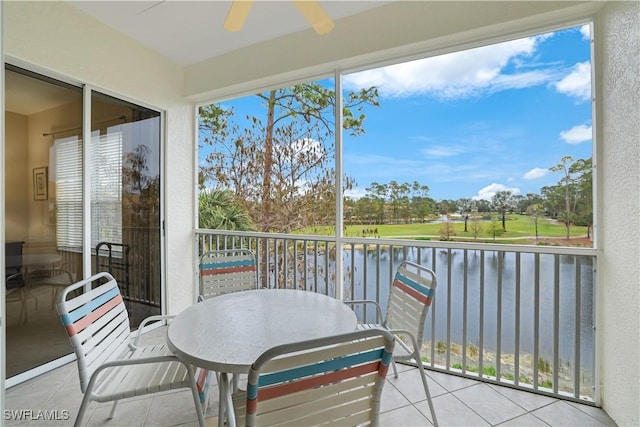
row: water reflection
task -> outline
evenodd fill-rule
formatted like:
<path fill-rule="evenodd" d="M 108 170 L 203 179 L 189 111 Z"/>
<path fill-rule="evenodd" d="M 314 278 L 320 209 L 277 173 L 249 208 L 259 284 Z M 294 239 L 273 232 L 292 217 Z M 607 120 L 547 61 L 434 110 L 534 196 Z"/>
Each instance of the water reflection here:
<path fill-rule="evenodd" d="M 396 267 L 404 258 L 432 268 L 438 277 L 435 302 L 425 327 L 425 342 L 444 343 L 448 341 L 457 345 L 468 344 L 467 353 L 481 347 L 487 354 L 499 351 L 503 355 L 519 353 L 528 357 L 531 365 L 536 354 L 536 335 L 538 368 L 546 371 L 546 363 L 554 363 L 554 348 L 557 346 L 561 373 L 570 383 L 574 375 L 571 367 L 578 363 L 581 367 L 581 375 L 589 377 L 593 362 L 593 271 L 592 258 L 585 256 L 521 253 L 454 249 L 410 248 L 388 248 L 375 246 L 370 248 L 360 247 L 344 251 L 344 264 L 347 268 L 346 287 L 346 298 L 387 300 L 387 287 Z M 372 309 L 358 314 L 373 320 L 375 315 Z M 576 327 L 579 338 L 579 347 L 576 359 Z"/>

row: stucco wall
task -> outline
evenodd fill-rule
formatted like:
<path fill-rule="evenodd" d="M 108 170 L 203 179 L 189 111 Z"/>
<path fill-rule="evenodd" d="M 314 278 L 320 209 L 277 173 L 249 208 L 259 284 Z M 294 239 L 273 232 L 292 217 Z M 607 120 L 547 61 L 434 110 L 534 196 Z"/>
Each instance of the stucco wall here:
<path fill-rule="evenodd" d="M 599 14 L 596 27 L 596 70 L 599 101 L 597 102 L 600 128 L 598 133 L 600 152 L 598 183 L 600 190 L 598 205 L 599 218 L 598 292 L 597 328 L 601 403 L 610 416 L 621 426 L 640 426 L 640 238 L 639 234 L 640 212 L 639 198 L 640 130 L 640 2 L 616 2 L 610 4 Z"/>
<path fill-rule="evenodd" d="M 64 2 L 4 1 L 4 47 L 8 62 L 16 59 L 109 92 L 116 95 L 166 111 L 166 144 L 165 155 L 167 159 L 164 179 L 166 194 L 166 245 L 172 249 L 167 255 L 166 275 L 168 312 L 175 313 L 194 302 L 192 246 L 194 193 L 195 184 L 192 171 L 194 166 L 194 106 L 184 99 L 184 72 L 182 68 L 134 41 L 118 33 Z"/>

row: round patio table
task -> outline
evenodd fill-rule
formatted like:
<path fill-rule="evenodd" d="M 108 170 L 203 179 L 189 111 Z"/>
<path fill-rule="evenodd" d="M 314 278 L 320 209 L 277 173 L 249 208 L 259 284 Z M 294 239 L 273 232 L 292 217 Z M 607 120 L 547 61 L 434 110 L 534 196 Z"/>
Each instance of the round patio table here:
<path fill-rule="evenodd" d="M 214 297 L 189 307 L 175 317 L 169 325 L 167 333 L 168 347 L 181 359 L 195 366 L 219 372 L 220 404 L 219 425 L 224 423 L 222 411 L 226 410 L 230 427 L 235 424 L 228 379 L 228 374 L 246 374 L 254 361 L 264 352 L 274 346 L 355 331 L 357 324 L 356 316 L 352 309 L 335 298 L 313 292 L 285 289 L 261 289 L 231 293 Z"/>

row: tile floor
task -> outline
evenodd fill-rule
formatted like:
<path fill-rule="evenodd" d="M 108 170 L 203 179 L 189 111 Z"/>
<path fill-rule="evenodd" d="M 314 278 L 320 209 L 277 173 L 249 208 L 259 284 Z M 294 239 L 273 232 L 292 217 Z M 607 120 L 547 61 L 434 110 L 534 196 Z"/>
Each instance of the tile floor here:
<path fill-rule="evenodd" d="M 594 407 L 561 400 L 436 372 L 428 372 L 430 389 L 440 426 L 615 426 L 614 422 L 604 411 Z M 63 419 L 67 413 L 73 421 L 81 400 L 81 396 L 75 362 L 6 390 L 5 410 L 58 410 L 58 420 L 9 420 L 5 411 L 4 420 L 6 426 L 41 426 L 70 425 L 72 421 Z M 146 397 L 127 399 L 119 403 L 114 418 L 107 420 L 112 404 L 99 404 L 92 402 L 83 421 L 85 426 L 197 426 L 190 390 L 159 393 Z M 380 426 L 428 426 L 432 425 L 418 369 L 399 365 L 400 376 L 396 379 L 391 372 L 383 391 Z M 211 385 L 210 402 L 207 414 L 207 425 L 217 426 L 217 386 Z M 147 340 L 154 341 L 163 337 L 163 327 L 144 335 Z"/>

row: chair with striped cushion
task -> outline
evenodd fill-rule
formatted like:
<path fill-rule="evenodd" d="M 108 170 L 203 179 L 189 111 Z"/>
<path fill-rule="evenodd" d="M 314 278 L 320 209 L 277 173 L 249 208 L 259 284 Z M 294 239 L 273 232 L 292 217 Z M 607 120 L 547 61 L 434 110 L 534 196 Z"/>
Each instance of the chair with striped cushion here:
<path fill-rule="evenodd" d="M 422 345 L 426 318 L 434 296 L 437 282 L 435 273 L 430 269 L 409 261 L 403 261 L 398 267 L 390 288 L 386 314 L 384 319 L 379 303 L 371 300 L 345 301 L 348 305 L 365 304 L 375 304 L 378 323 L 370 324 L 360 324 L 358 329 L 384 328 L 393 333 L 397 339 L 392 364 L 395 378 L 398 377 L 395 361 L 414 361 L 419 369 L 434 425 L 438 425 L 420 353 Z"/>
<path fill-rule="evenodd" d="M 217 250 L 206 252 L 200 257 L 199 272 L 199 289 L 198 302 L 223 294 L 247 290 L 257 289 L 257 270 L 255 258 L 253 252 L 247 249 L 227 249 L 225 250 Z M 234 391 L 238 391 L 239 377 L 235 373 L 232 377 L 232 387 Z"/>
<path fill-rule="evenodd" d="M 330 425 L 350 426 L 361 425 L 379 426 L 380 400 L 389 364 L 391 360 L 395 340 L 392 334 L 384 330 L 369 329 L 317 339 L 278 346 L 266 351 L 253 363 L 248 376 L 247 392 L 236 393 L 233 397 L 237 425 L 255 426 L 260 425 L 293 425 L 297 426 Z"/>
<path fill-rule="evenodd" d="M 221 250 L 209 251 L 202 255 L 200 259 L 199 274 L 200 279 L 199 300 L 204 300 L 219 295 L 227 293 L 257 288 L 257 271 L 255 257 L 251 251 L 246 249 L 231 249 L 227 250 Z"/>
<path fill-rule="evenodd" d="M 172 389 L 191 388 L 199 425 L 204 426 L 203 404 L 206 400 L 209 376 L 208 371 L 197 370 L 179 360 L 164 344 L 152 346 L 138 346 L 144 326 L 150 322 L 169 318 L 172 316 L 150 316 L 141 323 L 135 336 L 131 333 L 128 314 L 116 281 L 109 273 L 103 272 L 69 286 L 60 293 L 56 307 L 76 355 L 81 387 L 84 396 L 74 424 L 80 426 L 88 404 L 92 400 L 99 402 L 114 401 L 110 419 L 114 414 L 118 400 Z"/>

